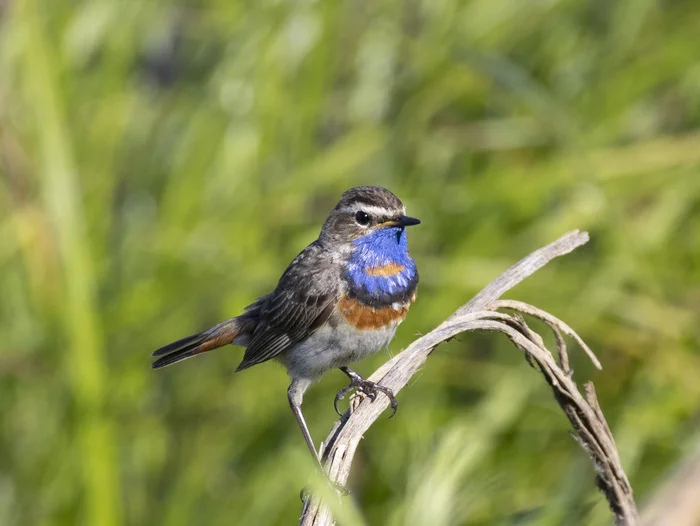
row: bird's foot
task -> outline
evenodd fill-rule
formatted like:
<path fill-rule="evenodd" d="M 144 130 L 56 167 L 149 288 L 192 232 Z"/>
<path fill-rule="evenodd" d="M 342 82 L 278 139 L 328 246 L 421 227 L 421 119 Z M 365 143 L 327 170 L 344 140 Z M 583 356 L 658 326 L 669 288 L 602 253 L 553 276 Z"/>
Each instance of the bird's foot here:
<path fill-rule="evenodd" d="M 371 381 L 365 379 L 357 373 L 349 369 L 343 371 L 349 376 L 351 381 L 349 385 L 339 390 L 336 395 L 334 401 L 334 407 L 339 416 L 342 416 L 338 408 L 338 402 L 343 399 L 351 390 L 356 389 L 358 393 L 364 394 L 374 401 L 378 392 L 382 393 L 389 399 L 392 410 L 391 419 L 397 411 L 398 403 L 393 392 L 388 388 Z"/>

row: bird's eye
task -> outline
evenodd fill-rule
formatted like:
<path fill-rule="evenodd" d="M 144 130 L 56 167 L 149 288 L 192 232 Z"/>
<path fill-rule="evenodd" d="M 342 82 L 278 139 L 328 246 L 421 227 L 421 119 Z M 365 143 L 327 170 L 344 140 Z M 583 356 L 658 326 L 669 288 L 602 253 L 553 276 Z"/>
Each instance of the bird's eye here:
<path fill-rule="evenodd" d="M 370 221 L 370 217 L 366 212 L 362 211 L 358 211 L 355 215 L 355 219 L 357 223 L 364 226 L 368 225 Z"/>

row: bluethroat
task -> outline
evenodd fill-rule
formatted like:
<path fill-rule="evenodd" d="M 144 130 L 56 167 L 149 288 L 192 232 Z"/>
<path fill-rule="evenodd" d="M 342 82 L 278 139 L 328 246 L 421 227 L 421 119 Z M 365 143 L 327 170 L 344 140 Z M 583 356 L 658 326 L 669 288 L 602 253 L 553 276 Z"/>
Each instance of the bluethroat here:
<path fill-rule="evenodd" d="M 156 350 L 152 355 L 159 358 L 151 365 L 157 369 L 230 344 L 246 347 L 244 356 L 236 372 L 274 358 L 285 366 L 291 379 L 288 394 L 289 403 L 309 449 L 315 460 L 320 460 L 301 410 L 303 396 L 308 387 L 329 369 L 338 368 L 350 378 L 350 385 L 338 392 L 334 405 L 351 389 L 356 388 L 373 398 L 380 391 L 388 397 L 395 412 L 397 404 L 392 391 L 363 378 L 347 366 L 387 347 L 415 299 L 419 275 L 408 249 L 406 227 L 421 223 L 418 219 L 406 216 L 404 204 L 389 190 L 374 186 L 360 186 L 346 191 L 325 222 L 318 238 L 304 249 L 286 269 L 273 292 L 256 300 L 239 315 L 198 334 L 186 337 Z"/>

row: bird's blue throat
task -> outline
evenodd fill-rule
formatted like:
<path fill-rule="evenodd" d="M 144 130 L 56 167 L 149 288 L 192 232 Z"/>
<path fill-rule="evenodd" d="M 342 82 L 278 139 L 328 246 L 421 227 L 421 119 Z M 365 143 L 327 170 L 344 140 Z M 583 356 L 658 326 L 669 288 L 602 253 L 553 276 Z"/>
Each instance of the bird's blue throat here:
<path fill-rule="evenodd" d="M 353 242 L 355 247 L 346 265 L 346 273 L 350 286 L 350 295 L 356 297 L 365 303 L 376 308 L 389 305 L 395 302 L 409 301 L 417 286 L 418 274 L 415 263 L 408 251 L 407 236 L 404 228 L 383 227 L 377 229 Z"/>

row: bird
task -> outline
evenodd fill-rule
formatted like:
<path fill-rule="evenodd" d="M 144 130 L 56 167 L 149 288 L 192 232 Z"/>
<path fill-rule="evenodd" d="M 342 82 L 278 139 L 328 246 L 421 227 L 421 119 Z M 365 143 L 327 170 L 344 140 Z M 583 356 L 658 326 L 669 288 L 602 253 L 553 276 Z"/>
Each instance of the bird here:
<path fill-rule="evenodd" d="M 301 409 L 305 391 L 328 370 L 338 368 L 350 378 L 350 384 L 337 392 L 334 407 L 351 389 L 357 389 L 374 400 L 379 392 L 388 396 L 394 414 L 398 405 L 392 390 L 365 379 L 348 365 L 387 348 L 416 298 L 419 274 L 408 248 L 406 227 L 421 224 L 421 220 L 408 216 L 401 200 L 386 188 L 375 186 L 358 186 L 344 192 L 324 223 L 318 237 L 296 256 L 286 269 L 272 292 L 259 298 L 244 309 L 242 314 L 222 322 L 202 332 L 178 340 L 154 351 L 152 368 L 159 369 L 230 344 L 245 347 L 244 355 L 236 373 L 274 358 L 285 367 L 291 380 L 287 392 L 288 402 L 310 452 L 320 467 L 321 462 Z"/>

